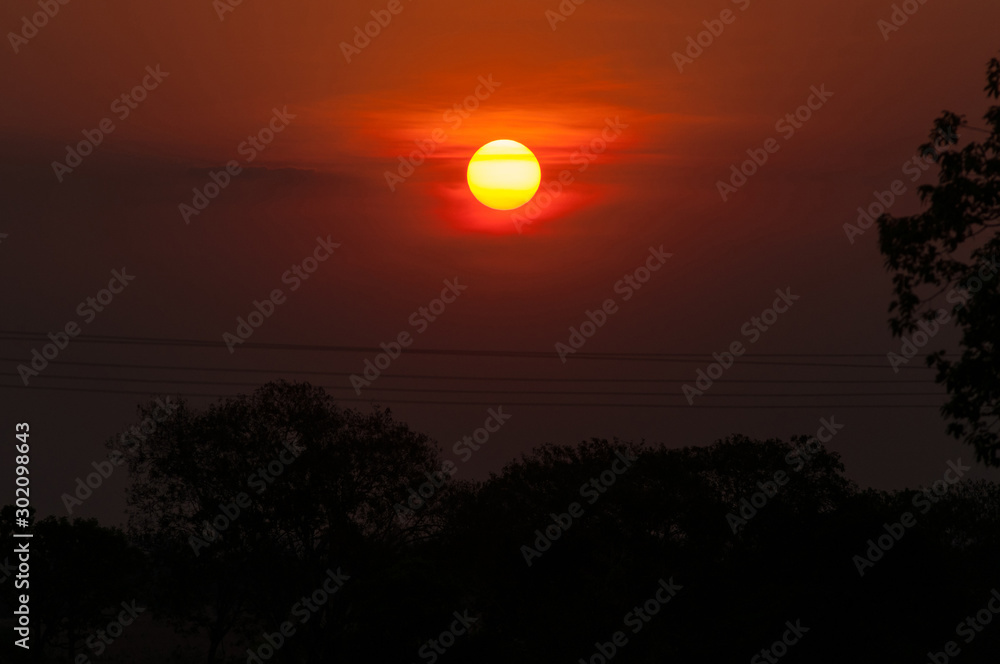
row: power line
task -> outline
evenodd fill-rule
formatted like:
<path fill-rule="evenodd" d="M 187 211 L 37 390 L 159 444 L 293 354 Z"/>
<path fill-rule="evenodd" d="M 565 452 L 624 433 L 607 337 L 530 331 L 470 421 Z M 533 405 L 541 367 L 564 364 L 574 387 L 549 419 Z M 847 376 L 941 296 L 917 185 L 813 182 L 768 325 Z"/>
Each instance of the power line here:
<path fill-rule="evenodd" d="M 711 353 L 696 354 L 688 353 L 588 353 L 576 351 L 571 357 L 582 360 L 649 361 L 690 364 L 713 358 Z M 75 343 L 112 344 L 217 348 L 225 344 L 219 341 L 98 335 L 74 338 Z M 450 355 L 474 357 L 496 357 L 530 359 L 552 359 L 556 352 L 453 349 L 419 349 L 409 348 L 404 351 L 408 354 L 435 355 Z M 244 341 L 239 347 L 246 349 L 357 353 L 383 353 L 384 349 L 375 347 L 249 342 Z M 852 368 L 873 368 L 884 369 L 886 365 L 813 363 L 761 361 L 748 359 L 739 363 L 780 366 L 822 366 Z M 885 357 L 877 354 L 760 354 L 763 357 Z M 0 330 L 0 337 L 15 340 L 47 339 L 45 333 L 5 331 Z M 929 367 L 914 367 L 904 366 L 903 369 L 925 369 Z"/>
<path fill-rule="evenodd" d="M 961 128 L 974 130 L 977 131 L 988 134 L 992 134 L 993 132 L 988 130 L 963 123 L 959 125 Z"/>
<path fill-rule="evenodd" d="M 540 390 L 492 390 L 470 389 L 413 388 L 367 387 L 366 390 L 374 391 L 404 393 L 494 394 L 507 394 L 603 396 L 613 395 L 626 396 L 650 396 L 683 397 L 680 393 L 617 391 L 562 391 Z M 231 381 L 180 380 L 149 378 L 92 377 L 85 376 L 46 375 L 47 379 L 86 380 L 134 383 L 211 385 L 219 385 L 243 387 L 257 387 L 260 383 Z M 945 396 L 941 392 L 876 392 L 874 393 L 819 393 L 815 394 L 803 393 L 752 393 L 748 394 L 720 393 L 705 394 L 706 397 L 784 397 L 788 398 L 805 397 L 856 397 L 879 396 Z M 345 385 L 316 385 L 327 390 L 353 390 L 353 387 Z"/>
<path fill-rule="evenodd" d="M 560 378 L 463 375 L 403 374 L 383 374 L 381 378 L 394 379 L 536 382 L 565 383 L 590 382 L 611 383 L 627 382 L 644 383 L 690 383 L 694 378 Z M 274 373 L 348 377 L 358 372 L 344 372 L 292 369 L 260 368 L 209 367 L 74 361 L 65 361 L 59 360 L 58 365 L 110 368 L 142 369 L 186 371 L 253 373 Z M 856 384 L 922 384 L 934 383 L 933 379 L 906 380 L 902 379 L 724 379 L 728 383 L 749 383 Z M 0 361 L 18 362 L 19 358 L 0 357 Z M 49 376 L 65 378 L 78 378 L 75 376 Z"/>
<path fill-rule="evenodd" d="M 402 374 L 382 374 L 381 378 L 386 379 L 457 380 L 484 381 L 543 382 L 561 383 L 594 382 L 675 383 L 690 383 L 694 378 L 559 378 L 464 375 Z M 261 368 L 211 367 L 76 361 L 60 360 L 56 363 L 60 365 L 111 368 L 243 373 L 277 373 L 299 375 L 341 376 L 345 377 L 358 374 L 355 372 L 345 372 L 293 369 Z M 768 383 L 839 384 L 921 384 L 934 383 L 933 379 L 754 379 L 725 379 L 726 383 Z M 0 361 L 22 362 L 24 358 L 0 357 Z"/>
<path fill-rule="evenodd" d="M 889 404 L 884 405 L 862 404 L 772 405 L 708 405 L 696 406 L 669 404 L 605 403 L 597 402 L 580 403 L 568 402 L 507 402 L 500 405 L 507 406 L 546 407 L 603 407 L 685 409 L 791 409 L 840 409 L 875 408 L 898 409 L 921 408 L 941 408 L 937 405 Z M 147 396 L 163 396 L 160 391 L 144 391 L 110 390 L 91 388 L 45 387 L 27 387 L 20 385 L 0 385 L 0 389 L 17 389 L 25 391 L 57 391 L 116 394 Z M 391 404 L 454 405 L 483 406 L 494 406 L 499 405 L 494 401 L 475 402 L 471 401 L 392 400 Z M 203 397 L 222 398 L 236 396 L 231 394 L 185 393 L 170 393 L 180 397 Z M 378 404 L 381 400 L 369 398 L 335 398 L 339 402 L 354 402 Z"/>

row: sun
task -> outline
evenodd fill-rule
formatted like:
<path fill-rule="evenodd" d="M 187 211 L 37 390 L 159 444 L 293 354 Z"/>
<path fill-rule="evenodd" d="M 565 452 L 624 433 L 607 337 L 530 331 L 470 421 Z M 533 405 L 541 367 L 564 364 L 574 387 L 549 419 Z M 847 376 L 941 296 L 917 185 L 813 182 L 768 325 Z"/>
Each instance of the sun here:
<path fill-rule="evenodd" d="M 467 177 L 470 190 L 477 200 L 491 208 L 499 210 L 509 210 L 517 208 L 530 201 L 538 189 L 541 181 L 540 165 L 534 154 L 525 146 L 513 140 L 495 140 L 479 148 L 471 158 L 468 166 Z"/>

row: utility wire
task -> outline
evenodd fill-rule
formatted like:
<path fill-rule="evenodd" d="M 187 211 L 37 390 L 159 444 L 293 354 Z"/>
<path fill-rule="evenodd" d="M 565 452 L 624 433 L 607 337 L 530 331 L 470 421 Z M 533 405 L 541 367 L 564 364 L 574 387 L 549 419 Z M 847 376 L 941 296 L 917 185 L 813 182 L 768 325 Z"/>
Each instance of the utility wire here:
<path fill-rule="evenodd" d="M 632 361 L 696 364 L 711 358 L 711 354 L 627 353 L 586 353 L 577 351 L 571 356 L 577 360 Z M 223 345 L 220 341 L 156 338 L 102 336 L 95 335 L 74 339 L 74 343 L 193 347 L 217 348 Z M 448 355 L 472 357 L 495 357 L 529 359 L 554 359 L 556 352 L 441 349 L 418 349 L 408 348 L 405 352 L 409 355 Z M 240 346 L 244 349 L 358 353 L 384 353 L 383 348 L 373 347 L 244 342 Z M 741 365 L 753 365 L 848 368 L 885 369 L 885 364 L 858 364 L 760 361 L 752 359 L 739 360 Z M 0 340 L 9 337 L 15 340 L 48 339 L 43 333 L 0 331 Z M 769 357 L 883 357 L 882 355 L 864 354 L 773 354 Z M 930 367 L 906 365 L 899 369 L 922 370 Z"/>
<path fill-rule="evenodd" d="M 631 408 L 694 409 L 848 409 L 866 408 L 906 409 L 913 408 L 941 408 L 937 405 L 889 404 L 884 405 L 862 404 L 772 405 L 703 405 L 699 406 L 664 404 L 611 403 L 589 402 L 583 403 L 571 402 L 504 402 L 503 406 L 548 407 L 608 407 Z M 0 389 L 7 389 L 95 393 L 163 396 L 160 391 L 144 391 L 110 390 L 90 388 L 48 387 L 27 387 L 20 385 L 0 385 Z M 497 406 L 496 401 L 482 401 L 394 400 L 390 403 L 394 404 Z M 170 393 L 180 397 L 203 397 L 222 398 L 236 396 L 231 394 L 183 393 Z M 336 398 L 337 402 L 356 402 L 378 404 L 380 400 L 371 398 Z"/>
<path fill-rule="evenodd" d="M 674 392 L 583 391 L 521 390 L 497 390 L 463 389 L 369 387 L 364 389 L 386 392 L 407 393 L 497 394 L 508 394 L 604 396 L 610 395 L 631 396 L 659 396 L 680 397 L 684 395 Z M 219 385 L 245 387 L 257 387 L 260 383 L 231 381 L 180 380 L 149 378 L 128 378 L 52 375 L 46 375 L 46 378 L 72 380 L 89 380 L 109 382 L 208 385 Z M 855 397 L 878 396 L 945 396 L 941 392 L 870 392 L 868 393 L 819 393 L 815 394 L 803 393 L 742 393 L 715 393 L 705 394 L 706 397 Z M 316 385 L 329 390 L 354 390 L 350 385 Z"/>
<path fill-rule="evenodd" d="M 181 371 L 248 373 L 279 373 L 293 375 L 347 376 L 356 375 L 358 372 L 349 372 L 272 368 L 209 367 L 147 364 L 136 364 L 58 360 L 58 365 L 110 368 Z M 382 374 L 382 379 L 460 380 L 484 381 L 545 382 L 557 383 L 598 382 L 671 383 L 689 383 L 695 378 L 559 378 L 463 375 L 403 374 Z M 923 384 L 934 383 L 933 379 L 905 379 L 725 379 L 726 383 L 762 383 L 845 384 Z M 23 362 L 23 358 L 0 357 L 0 361 Z"/>

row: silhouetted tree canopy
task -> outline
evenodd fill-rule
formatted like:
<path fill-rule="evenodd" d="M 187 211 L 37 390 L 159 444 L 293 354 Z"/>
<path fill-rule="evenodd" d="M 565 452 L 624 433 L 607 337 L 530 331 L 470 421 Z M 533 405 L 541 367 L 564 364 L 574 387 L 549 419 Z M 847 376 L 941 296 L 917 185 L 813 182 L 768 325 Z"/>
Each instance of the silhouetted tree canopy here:
<path fill-rule="evenodd" d="M 29 586 L 18 589 L 14 575 L 4 583 L 3 595 L 9 605 L 14 606 L 16 597 L 26 593 L 30 596 L 33 625 L 32 649 L 28 651 L 31 661 L 46 662 L 45 647 L 64 652 L 68 662 L 75 662 L 76 653 L 93 651 L 85 648 L 88 637 L 95 644 L 94 630 L 104 627 L 121 611 L 123 602 L 143 601 L 148 588 L 145 578 L 146 562 L 142 553 L 130 545 L 122 531 L 100 526 L 96 520 L 47 517 L 33 524 L 31 540 L 16 540 L 18 544 L 28 541 L 31 554 Z M 3 507 L 3 517 L 0 521 L 0 535 L 4 541 L 12 541 L 14 505 Z M 11 554 L 10 559 L 16 568 L 19 558 Z M 4 549 L 13 552 L 14 545 Z M 23 657 L 24 651 L 20 649 L 18 657 Z"/>
<path fill-rule="evenodd" d="M 151 548 L 165 574 L 159 606 L 179 622 L 209 629 L 208 661 L 213 661 L 227 635 L 235 631 L 249 638 L 259 637 L 262 629 L 281 623 L 301 593 L 321 582 L 327 569 L 341 568 L 352 577 L 362 576 L 365 569 L 390 560 L 409 542 L 425 537 L 439 515 L 433 506 L 416 512 L 404 524 L 393 509 L 410 485 L 424 480 L 423 473 L 439 470 L 438 452 L 425 436 L 413 432 L 383 411 L 365 415 L 337 407 L 322 389 L 303 384 L 271 383 L 252 393 L 195 412 L 183 401 L 148 434 L 123 451 L 133 481 L 128 496 L 130 533 Z M 288 650 L 322 650 L 318 618 L 308 624 L 312 634 L 299 634 Z M 345 624 L 346 603 L 327 603 L 319 619 L 339 625 Z M 140 410 L 140 419 L 152 416 L 156 407 L 153 403 Z M 351 588 L 375 582 L 371 579 L 352 582 Z M 168 582 L 171 578 L 184 578 L 184 585 Z"/>
<path fill-rule="evenodd" d="M 897 336 L 913 335 L 915 353 L 925 336 L 932 339 L 943 328 L 954 325 L 961 331 L 959 359 L 948 358 L 939 341 L 927 345 L 938 349 L 926 361 L 937 369 L 936 381 L 945 385 L 950 398 L 942 410 L 949 422 L 947 432 L 973 446 L 980 462 L 1000 467 L 1000 249 L 1000 111 L 1000 106 L 993 104 L 985 114 L 986 135 L 960 148 L 938 152 L 930 142 L 922 146 L 922 153 L 932 155 L 939 167 L 938 184 L 920 186 L 919 193 L 928 209 L 917 215 L 900 217 L 884 214 L 878 221 L 881 251 L 894 277 L 894 298 L 890 306 L 892 332 Z M 931 138 L 955 146 L 959 130 L 969 128 L 963 115 L 945 111 L 935 122 Z M 986 92 L 990 99 L 1000 98 L 1000 60 L 993 58 L 988 65 Z"/>
<path fill-rule="evenodd" d="M 198 411 L 183 402 L 128 451 L 131 549 L 122 535 L 87 522 L 40 522 L 45 581 L 39 596 L 51 652 L 65 654 L 122 596 L 141 592 L 152 616 L 195 641 L 168 661 L 164 644 L 149 647 L 151 661 L 255 662 L 247 650 L 268 662 L 421 662 L 449 664 L 587 662 L 619 632 L 628 639 L 612 658 L 616 664 L 649 664 L 667 661 L 745 661 L 780 638 L 789 620 L 810 629 L 782 661 L 820 663 L 852 661 L 922 661 L 955 638 L 955 624 L 985 608 L 1000 581 L 994 558 L 1000 547 L 1000 485 L 966 480 L 898 491 L 861 490 L 845 478 L 840 456 L 811 437 L 757 440 L 736 434 L 703 447 L 677 447 L 597 438 L 574 445 L 542 445 L 481 482 L 437 474 L 446 464 L 434 443 L 378 409 L 366 414 L 339 408 L 323 390 L 305 384 L 271 383 L 252 393 Z M 997 661 L 1000 629 L 984 628 L 960 653 L 966 664 Z M 339 588 L 299 622 L 292 611 L 315 593 L 330 572 L 344 576 Z M 204 544 L 192 544 L 242 491 L 248 494 L 239 511 Z M 119 570 L 139 549 L 149 571 L 141 584 Z M 286 462 L 258 494 L 252 475 L 278 467 L 284 449 Z M 427 483 L 423 503 L 401 513 L 414 488 Z M 441 637 L 459 621 L 469 624 L 459 635 Z M 666 587 L 670 601 L 645 608 Z M 295 626 L 294 633 L 281 637 L 282 623 Z M 141 420 L 156 406 L 140 408 Z"/>

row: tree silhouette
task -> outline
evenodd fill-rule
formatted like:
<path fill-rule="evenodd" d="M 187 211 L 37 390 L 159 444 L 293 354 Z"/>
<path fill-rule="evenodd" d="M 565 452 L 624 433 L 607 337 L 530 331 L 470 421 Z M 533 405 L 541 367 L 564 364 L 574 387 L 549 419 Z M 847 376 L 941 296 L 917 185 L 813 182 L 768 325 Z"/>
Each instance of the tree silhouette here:
<path fill-rule="evenodd" d="M 988 128 L 986 137 L 957 149 L 937 152 L 931 144 L 922 145 L 922 152 L 932 156 L 940 168 L 938 185 L 924 185 L 918 190 L 927 210 L 914 216 L 896 217 L 886 214 L 879 219 L 880 247 L 887 266 L 894 274 L 894 298 L 890 306 L 892 332 L 899 337 L 910 333 L 934 337 L 941 328 L 954 322 L 961 331 L 961 357 L 950 360 L 942 349 L 928 355 L 927 363 L 937 369 L 936 381 L 946 386 L 949 398 L 942 411 L 948 420 L 947 432 L 973 446 L 979 462 L 1000 467 L 1000 315 L 1000 234 L 996 233 L 1000 225 L 1000 106 L 992 105 L 984 116 Z M 964 116 L 946 111 L 936 120 L 932 138 L 944 137 L 947 144 L 957 144 L 957 131 L 967 126 Z M 986 94 L 994 100 L 1000 97 L 1000 60 L 994 58 L 988 64 Z"/>
<path fill-rule="evenodd" d="M 132 480 L 128 500 L 130 533 L 150 549 L 160 570 L 157 606 L 181 627 L 208 630 L 207 662 L 216 661 L 229 634 L 238 635 L 251 645 L 286 620 L 297 599 L 313 590 L 329 570 L 341 569 L 355 579 L 392 556 L 409 542 L 424 537 L 438 516 L 434 507 L 418 511 L 404 523 L 398 518 L 393 506 L 407 495 L 407 486 L 440 468 L 437 451 L 425 437 L 394 421 L 388 412 L 375 411 L 368 415 L 338 408 L 322 389 L 302 384 L 270 383 L 253 392 L 195 412 L 184 401 L 147 436 L 124 452 Z M 284 647 L 285 656 L 301 651 L 324 652 L 336 629 L 320 630 L 319 624 L 345 626 L 348 601 L 331 602 Z M 153 412 L 154 404 L 140 408 L 139 419 Z"/>
<path fill-rule="evenodd" d="M 17 590 L 11 581 L 4 586 L 4 594 L 10 603 L 21 593 L 29 594 L 33 623 L 30 655 L 33 661 L 49 661 L 46 653 L 61 653 L 67 662 L 74 663 L 79 652 L 91 653 L 96 643 L 94 630 L 105 627 L 122 609 L 122 602 L 143 601 L 146 590 L 144 581 L 145 559 L 141 552 L 129 544 L 124 533 L 118 529 L 102 527 L 94 520 L 47 517 L 35 523 L 32 529 L 30 586 Z M 6 541 L 12 530 L 14 505 L 4 506 L 0 534 Z"/>
<path fill-rule="evenodd" d="M 340 569 L 350 577 L 338 592 L 260 661 L 296 663 L 444 660 L 449 664 L 590 660 L 620 630 L 629 641 L 614 654 L 615 664 L 673 661 L 732 661 L 751 657 L 779 637 L 787 621 L 799 620 L 812 630 L 785 660 L 824 664 L 856 659 L 860 647 L 872 661 L 922 661 L 954 636 L 955 623 L 983 607 L 1000 578 L 992 564 L 1000 541 L 1000 487 L 994 483 L 962 481 L 951 486 L 928 511 L 917 510 L 921 490 L 862 491 L 845 478 L 841 459 L 812 438 L 757 440 L 737 435 L 697 448 L 594 439 L 575 445 L 542 445 L 481 482 L 442 476 L 447 465 L 432 442 L 378 409 L 366 414 L 340 408 L 319 387 L 281 382 L 198 411 L 183 403 L 126 452 L 130 470 L 129 535 L 150 559 L 146 596 L 152 613 L 201 636 L 205 661 L 255 662 L 248 654 L 277 633 L 295 603 L 315 590 L 329 569 Z M 98 616 L 110 599 L 104 577 L 67 560 L 66 548 L 44 547 L 45 571 L 57 580 L 42 604 L 77 597 L 73 610 L 56 602 L 47 621 L 65 634 L 71 629 L 67 616 Z M 916 522 L 861 576 L 855 559 L 909 511 L 917 515 Z M 961 652 L 963 663 L 994 662 L 1000 631 L 985 632 Z M 122 540 L 89 536 L 88 564 L 122 559 Z M 637 624 L 635 614 L 666 583 L 678 588 L 669 603 Z M 469 629 L 439 650 L 457 612 L 471 620 Z M 65 542 L 66 525 L 54 522 L 48 540 Z M 228 505 L 239 505 L 239 513 L 215 524 Z M 271 477 L 256 492 L 262 468 Z M 156 406 L 140 407 L 140 419 Z M 59 636 L 60 645 L 79 639 Z"/>

